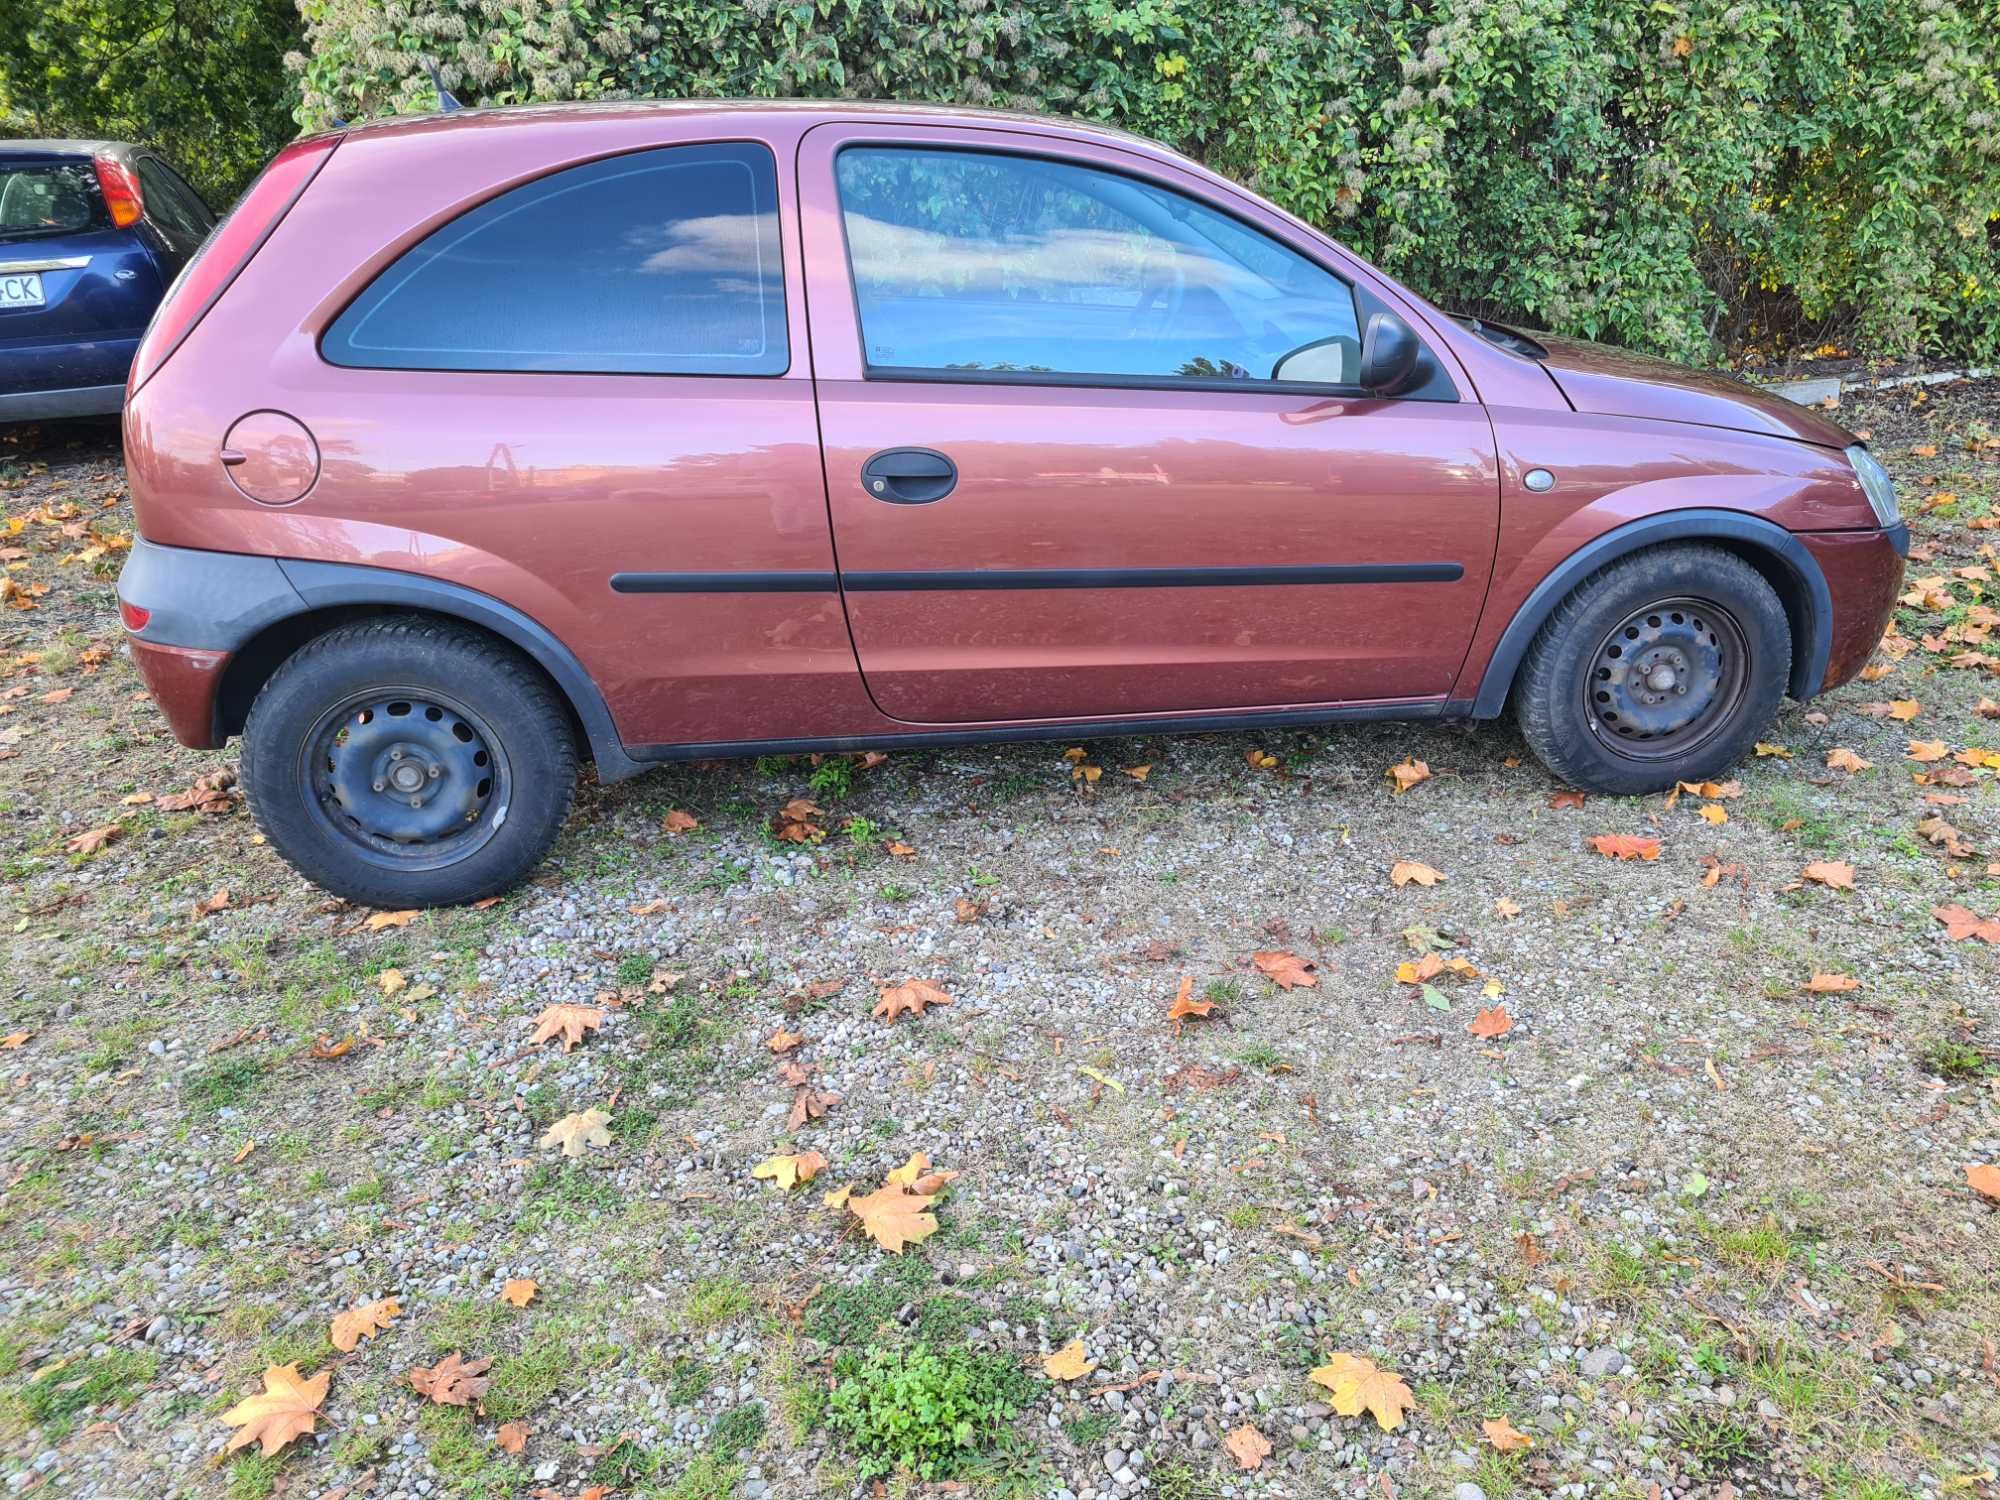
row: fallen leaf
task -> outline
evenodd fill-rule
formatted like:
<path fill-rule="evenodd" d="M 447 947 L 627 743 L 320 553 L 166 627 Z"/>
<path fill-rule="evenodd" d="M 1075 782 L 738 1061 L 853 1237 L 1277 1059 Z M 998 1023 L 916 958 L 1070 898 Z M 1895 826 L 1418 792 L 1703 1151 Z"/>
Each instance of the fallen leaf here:
<path fill-rule="evenodd" d="M 2000 915 L 1982 920 L 1973 912 L 1959 904 L 1931 908 L 1931 914 L 1946 926 L 1946 937 L 1952 941 L 1962 941 L 1972 938 L 2000 946 Z"/>
<path fill-rule="evenodd" d="M 74 694 L 75 688 L 72 686 L 54 690 L 40 695 L 38 701 L 47 704 L 56 705 L 64 703 Z"/>
<path fill-rule="evenodd" d="M 1381 1369 L 1369 1358 L 1338 1353 L 1325 1365 L 1311 1371 L 1309 1378 L 1332 1391 L 1334 1409 L 1343 1416 L 1354 1416 L 1366 1411 L 1372 1413 L 1383 1430 L 1392 1430 L 1402 1425 L 1406 1410 L 1416 1404 L 1409 1387 L 1395 1374 Z"/>
<path fill-rule="evenodd" d="M 771 1053 L 782 1055 L 800 1047 L 805 1039 L 802 1034 L 788 1031 L 781 1024 L 765 1041 L 765 1045 Z"/>
<path fill-rule="evenodd" d="M 90 854 L 101 850 L 123 833 L 121 825 L 113 824 L 90 829 L 70 838 L 65 845 L 66 852 L 73 854 Z"/>
<path fill-rule="evenodd" d="M 864 1196 L 846 1198 L 846 1207 L 860 1220 L 863 1232 L 885 1250 L 899 1255 L 906 1245 L 923 1240 L 937 1230 L 937 1220 L 928 1211 L 936 1195 L 913 1193 L 899 1184 L 891 1184 Z"/>
<path fill-rule="evenodd" d="M 1189 1017 L 1206 1018 L 1212 1010 L 1215 1002 L 1192 999 L 1193 977 L 1183 975 L 1178 992 L 1170 1007 L 1168 1015 L 1176 1035 L 1181 1032 L 1184 1022 Z"/>
<path fill-rule="evenodd" d="M 901 1013 L 920 1017 L 928 1006 L 953 1004 L 952 997 L 930 982 L 922 980 L 910 980 L 898 985 L 885 987 L 880 990 L 880 998 L 870 1014 L 892 1024 Z"/>
<path fill-rule="evenodd" d="M 1504 1006 L 1481 1008 L 1466 1029 L 1476 1037 L 1489 1040 L 1505 1036 L 1513 1027 L 1513 1021 Z"/>
<path fill-rule="evenodd" d="M 1826 765 L 1830 768 L 1850 773 L 1856 773 L 1872 768 L 1873 763 L 1852 750 L 1844 747 L 1837 747 L 1826 757 Z"/>
<path fill-rule="evenodd" d="M 290 1440 L 314 1432 L 316 1414 L 327 1394 L 332 1370 L 325 1370 L 309 1380 L 301 1378 L 297 1364 L 267 1367 L 263 1375 L 265 1390 L 240 1401 L 220 1415 L 225 1424 L 241 1428 L 231 1439 L 225 1451 L 233 1451 L 259 1441 L 263 1457 L 275 1456 Z"/>
<path fill-rule="evenodd" d="M 1968 1186 L 1974 1191 L 1991 1200 L 2000 1202 L 2000 1165 L 1982 1164 L 1969 1165 L 1964 1168 Z"/>
<path fill-rule="evenodd" d="M 1297 987 L 1314 987 L 1318 982 L 1315 965 L 1289 952 L 1275 951 L 1265 951 L 1252 953 L 1253 965 L 1275 984 L 1287 991 Z"/>
<path fill-rule="evenodd" d="M 1245 752 L 1246 762 L 1254 769 L 1268 769 L 1275 768 L 1278 764 L 1277 758 L 1260 748 L 1254 748 Z"/>
<path fill-rule="evenodd" d="M 779 840 L 804 844 L 819 843 L 826 837 L 825 829 L 811 820 L 823 814 L 823 810 L 808 798 L 795 798 L 788 802 L 772 819 L 772 831 Z"/>
<path fill-rule="evenodd" d="M 1061 1381 L 1074 1381 L 1088 1374 L 1097 1367 L 1097 1361 L 1089 1358 L 1082 1340 L 1077 1338 L 1059 1350 L 1043 1356 L 1042 1366 L 1049 1379 Z"/>
<path fill-rule="evenodd" d="M 1586 806 L 1587 797 L 1584 792 L 1572 789 L 1562 789 L 1551 795 L 1548 806 L 1553 810 L 1579 810 Z"/>
<path fill-rule="evenodd" d="M 1427 763 L 1407 756 L 1404 761 L 1388 768 L 1385 774 L 1392 782 L 1392 795 L 1400 795 L 1421 782 L 1431 778 L 1432 773 Z"/>
<path fill-rule="evenodd" d="M 316 1060 L 336 1060 L 347 1055 L 352 1051 L 356 1039 L 352 1036 L 347 1036 L 336 1042 L 322 1033 L 308 1050 L 308 1056 Z"/>
<path fill-rule="evenodd" d="M 1922 763 L 1930 763 L 1945 759 L 1949 753 L 1948 745 L 1942 741 L 1931 741 L 1909 740 L 1905 758 Z"/>
<path fill-rule="evenodd" d="M 1514 1429 L 1508 1419 L 1504 1416 L 1482 1422 L 1482 1430 L 1490 1444 L 1497 1450 L 1503 1453 L 1529 1450 L 1533 1445 L 1533 1438 Z"/>
<path fill-rule="evenodd" d="M 608 1013 L 600 1007 L 570 1002 L 559 1002 L 547 1006 L 536 1019 L 535 1029 L 530 1039 L 530 1046 L 539 1046 L 558 1036 L 562 1038 L 566 1054 L 583 1041 L 586 1032 L 599 1030 Z"/>
<path fill-rule="evenodd" d="M 1122 773 L 1137 782 L 1143 783 L 1147 781 L 1151 768 L 1150 764 L 1122 768 Z"/>
<path fill-rule="evenodd" d="M 700 826 L 699 820 L 686 810 L 672 809 L 666 813 L 662 821 L 662 831 L 668 834 L 676 836 L 697 830 Z"/>
<path fill-rule="evenodd" d="M 1246 1422 L 1226 1434 L 1223 1445 L 1235 1460 L 1241 1471 L 1257 1470 L 1273 1451 L 1272 1444 L 1252 1425 Z"/>
<path fill-rule="evenodd" d="M 1714 803 L 1710 803 L 1702 806 L 1699 810 L 1699 816 L 1713 826 L 1719 826 L 1727 823 L 1729 819 L 1727 811 L 1719 805 Z"/>
<path fill-rule="evenodd" d="M 1787 748 L 1781 745 L 1763 742 L 1757 742 L 1754 747 L 1754 752 L 1757 757 L 1762 758 L 1771 757 L 1789 759 L 1793 753 Z"/>
<path fill-rule="evenodd" d="M 490 1358 L 465 1361 L 456 1350 L 432 1367 L 420 1367 L 410 1370 L 406 1377 L 412 1387 L 439 1405 L 467 1406 L 485 1393 L 490 1382 L 484 1373 L 491 1364 Z"/>
<path fill-rule="evenodd" d="M 1859 980 L 1851 976 L 1820 971 L 1815 971 L 1804 987 L 1806 991 L 1816 993 L 1844 993 L 1858 990 L 1861 986 Z"/>
<path fill-rule="evenodd" d="M 1423 887 L 1430 888 L 1445 878 L 1443 874 L 1427 864 L 1415 861 L 1397 861 L 1389 872 L 1392 885 L 1401 888 L 1413 882 Z"/>
<path fill-rule="evenodd" d="M 1623 861 L 1633 860 L 1656 861 L 1661 851 L 1661 843 L 1658 839 L 1621 834 L 1592 837 L 1589 841 L 1591 847 L 1604 856 Z"/>
<path fill-rule="evenodd" d="M 752 1167 L 753 1178 L 773 1180 L 781 1190 L 788 1191 L 799 1185 L 810 1182 L 828 1163 L 826 1158 L 817 1150 L 791 1155 L 775 1155 Z"/>
<path fill-rule="evenodd" d="M 608 1113 L 595 1107 L 587 1110 L 566 1115 L 550 1126 L 540 1139 L 539 1145 L 544 1148 L 559 1144 L 565 1157 L 579 1157 L 585 1154 L 587 1146 L 606 1147 L 611 1143 L 607 1127 L 610 1117 Z"/>
<path fill-rule="evenodd" d="M 1802 873 L 1805 880 L 1820 883 L 1834 889 L 1854 889 L 1855 871 L 1852 865 L 1843 861 L 1816 861 L 1806 866 Z"/>
<path fill-rule="evenodd" d="M 531 1278 L 511 1278 L 505 1282 L 500 1294 L 501 1298 L 517 1308 L 526 1308 L 538 1293 L 538 1282 Z"/>
<path fill-rule="evenodd" d="M 406 928 L 418 914 L 416 909 L 389 912 L 376 912 L 367 918 L 364 925 L 369 931 L 377 931 L 389 928 Z"/>
<path fill-rule="evenodd" d="M 988 903 L 965 897 L 958 897 L 954 904 L 954 918 L 960 924 L 969 924 L 978 920 L 988 909 Z"/>
<path fill-rule="evenodd" d="M 376 981 L 385 996 L 393 996 L 408 986 L 408 980 L 401 970 L 391 967 L 376 974 Z"/>
<path fill-rule="evenodd" d="M 353 1352 L 361 1338 L 370 1337 L 384 1329 L 399 1315 L 400 1309 L 396 1299 L 391 1298 L 356 1305 L 336 1315 L 331 1322 L 329 1340 L 341 1352 Z"/>
<path fill-rule="evenodd" d="M 0 1050 L 14 1050 L 24 1046 L 34 1033 L 26 1031 L 19 1031 L 0 1038 Z"/>
<path fill-rule="evenodd" d="M 1507 897 L 1497 898 L 1494 904 L 1496 913 L 1503 919 L 1511 919 L 1521 914 L 1524 908 Z"/>
<path fill-rule="evenodd" d="M 502 1423 L 496 1434 L 496 1445 L 505 1453 L 516 1456 L 524 1451 L 529 1434 L 529 1429 L 526 1423 L 519 1421 Z"/>

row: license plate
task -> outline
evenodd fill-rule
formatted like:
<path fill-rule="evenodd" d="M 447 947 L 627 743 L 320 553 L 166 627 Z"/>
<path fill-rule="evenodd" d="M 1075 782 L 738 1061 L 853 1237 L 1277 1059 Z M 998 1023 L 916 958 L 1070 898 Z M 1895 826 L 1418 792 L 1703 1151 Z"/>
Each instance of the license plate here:
<path fill-rule="evenodd" d="M 13 273 L 0 276 L 0 307 L 34 307 L 46 305 L 41 275 L 37 273 Z"/>

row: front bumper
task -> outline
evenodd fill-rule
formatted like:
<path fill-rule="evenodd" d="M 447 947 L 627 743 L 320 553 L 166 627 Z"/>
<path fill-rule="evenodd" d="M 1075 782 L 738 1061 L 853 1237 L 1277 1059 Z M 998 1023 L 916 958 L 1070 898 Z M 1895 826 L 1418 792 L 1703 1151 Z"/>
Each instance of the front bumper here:
<path fill-rule="evenodd" d="M 1832 631 L 1826 670 L 1816 692 L 1827 692 L 1852 680 L 1868 663 L 1889 624 L 1903 581 L 1909 542 L 1907 527 L 1901 523 L 1885 530 L 1850 532 L 1801 532 L 1795 534 L 1818 565 L 1826 581 L 1833 608 Z"/>

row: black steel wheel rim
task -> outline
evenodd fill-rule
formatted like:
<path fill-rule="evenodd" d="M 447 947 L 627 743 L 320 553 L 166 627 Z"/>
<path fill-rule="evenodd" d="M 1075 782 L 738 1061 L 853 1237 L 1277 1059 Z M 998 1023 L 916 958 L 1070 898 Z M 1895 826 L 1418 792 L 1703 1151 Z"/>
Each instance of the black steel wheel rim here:
<path fill-rule="evenodd" d="M 484 719 L 456 699 L 429 688 L 374 688 L 345 697 L 322 714 L 304 741 L 301 785 L 310 815 L 335 839 L 379 868 L 409 871 L 435 869 L 457 863 L 483 848 L 498 832 L 513 798 L 512 773 L 503 743 Z"/>
<path fill-rule="evenodd" d="M 1702 745 L 1728 724 L 1745 697 L 1751 671 L 1746 633 L 1732 614 L 1714 602 L 1686 596 L 1657 601 L 1631 613 L 1603 639 L 1590 660 L 1583 691 L 1589 725 L 1599 741 L 1617 754 L 1637 761 L 1680 758 Z"/>

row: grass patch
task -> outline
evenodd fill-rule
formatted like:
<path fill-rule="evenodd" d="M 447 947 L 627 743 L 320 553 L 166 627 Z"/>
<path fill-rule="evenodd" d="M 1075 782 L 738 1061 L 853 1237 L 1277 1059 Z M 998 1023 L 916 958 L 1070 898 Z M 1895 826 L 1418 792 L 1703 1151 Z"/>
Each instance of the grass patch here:
<path fill-rule="evenodd" d="M 253 1095 L 268 1071 L 268 1062 L 255 1056 L 238 1056 L 215 1060 L 189 1074 L 181 1085 L 182 1094 L 191 1106 L 213 1113 L 227 1107 L 238 1105 Z"/>
<path fill-rule="evenodd" d="M 974 1466 L 999 1440 L 1011 1421 L 1035 1395 L 1036 1380 L 1003 1354 L 973 1354 L 961 1348 L 900 1350 L 876 1348 L 864 1354 L 843 1353 L 834 1361 L 837 1384 L 828 1403 L 826 1420 L 856 1454 L 860 1478 L 871 1479 L 906 1469 L 927 1482 L 952 1477 Z"/>
<path fill-rule="evenodd" d="M 679 995 L 663 1008 L 646 1007 L 635 1014 L 644 1049 L 622 1066 L 625 1088 L 670 1109 L 689 1105 L 712 1080 L 718 1066 L 717 1045 L 723 1026 L 714 1016 L 712 1002 L 694 993 Z"/>
<path fill-rule="evenodd" d="M 79 1416 L 93 1408 L 129 1404 L 155 1378 L 160 1358 L 151 1350 L 114 1349 L 104 1354 L 50 1371 L 27 1381 L 5 1399 L 5 1407 L 14 1409 L 26 1423 L 42 1428 L 51 1439 L 59 1439 L 72 1431 Z"/>
<path fill-rule="evenodd" d="M 638 1500 L 732 1500 L 743 1473 L 741 1465 L 721 1461 L 708 1453 L 696 1457 L 672 1484 L 664 1487 L 650 1486 L 634 1492 Z"/>
<path fill-rule="evenodd" d="M 1941 1078 L 1959 1080 L 1976 1079 L 1993 1070 L 1994 1064 L 1980 1048 L 1955 1039 L 1933 1038 L 1924 1044 L 1920 1056 L 1924 1070 Z"/>
<path fill-rule="evenodd" d="M 877 1342 L 884 1324 L 892 1321 L 897 1310 L 924 1290 L 931 1274 L 927 1265 L 912 1256 L 878 1268 L 868 1281 L 817 1297 L 808 1312 L 806 1326 L 808 1334 L 824 1343 L 835 1346 L 864 1345 Z"/>
<path fill-rule="evenodd" d="M 1701 1411 L 1689 1411 L 1674 1418 L 1669 1429 L 1675 1442 L 1696 1466 L 1705 1473 L 1721 1473 L 1755 1451 L 1759 1442 L 1752 1429 L 1731 1416 Z"/>
<path fill-rule="evenodd" d="M 710 1429 L 709 1442 L 712 1450 L 718 1457 L 728 1457 L 755 1447 L 761 1440 L 767 1425 L 766 1413 L 761 1403 L 753 1401 L 735 1407 L 717 1419 Z"/>
<path fill-rule="evenodd" d="M 720 1327 L 735 1320 L 749 1309 L 752 1300 L 748 1289 L 736 1278 L 724 1275 L 704 1278 L 693 1284 L 683 1307 L 683 1321 L 690 1330 L 703 1331 Z"/>

